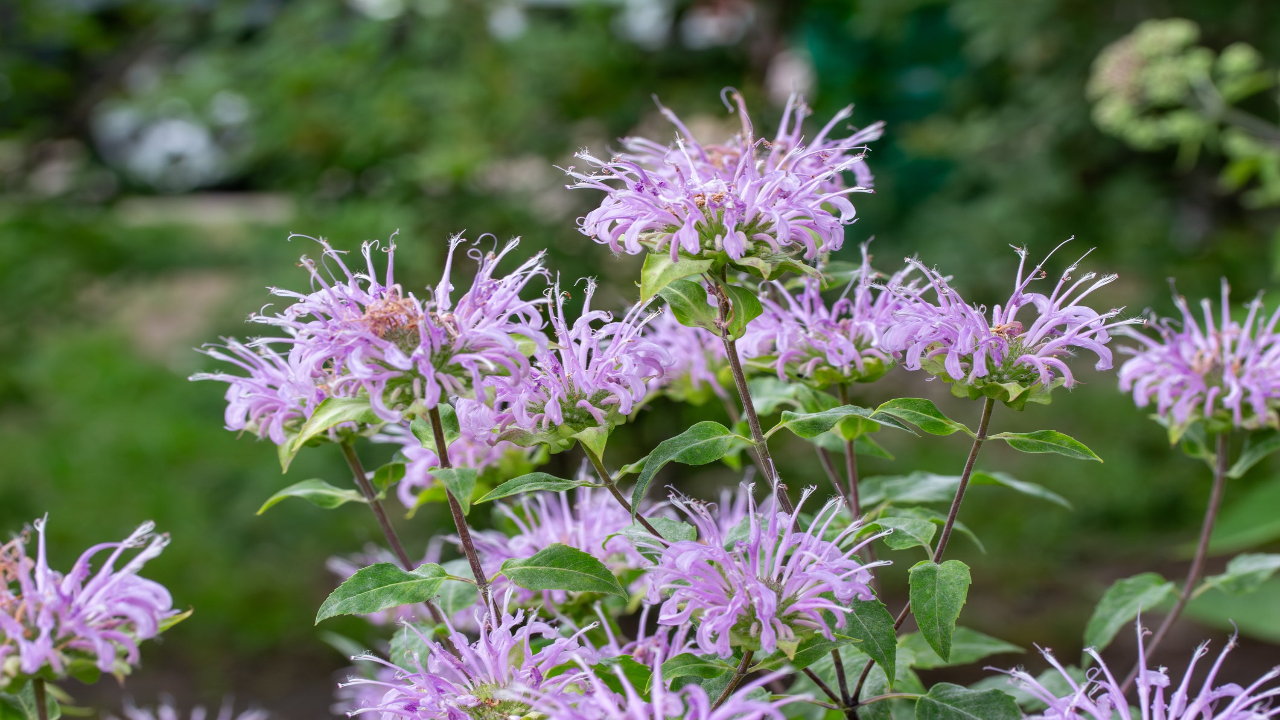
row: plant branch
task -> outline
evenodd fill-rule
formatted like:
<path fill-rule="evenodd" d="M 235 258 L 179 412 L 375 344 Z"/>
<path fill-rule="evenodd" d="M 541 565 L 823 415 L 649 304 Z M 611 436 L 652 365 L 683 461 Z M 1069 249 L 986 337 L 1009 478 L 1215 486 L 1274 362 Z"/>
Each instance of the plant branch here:
<path fill-rule="evenodd" d="M 633 514 L 637 521 L 651 534 L 661 539 L 665 539 L 657 529 L 638 511 L 634 511 L 631 504 L 620 492 L 604 465 L 601 458 L 583 443 L 579 442 L 579 445 L 589 460 L 598 476 L 612 495 L 629 514 Z"/>
<path fill-rule="evenodd" d="M 32 680 L 38 720 L 49 720 L 47 702 L 45 679 L 37 677 Z"/>
<path fill-rule="evenodd" d="M 447 499 L 457 532 L 478 587 L 484 607 L 488 609 L 492 608 L 488 581 L 483 570 L 462 509 L 455 495 L 446 487 Z M 436 446 L 436 452 L 442 468 L 452 468 L 448 454 L 448 448 L 438 407 L 432 407 L 427 411 Z"/>
<path fill-rule="evenodd" d="M 817 675 L 810 668 L 806 667 L 802 671 L 805 675 L 837 705 L 842 705 L 842 701 L 828 685 Z"/>
<path fill-rule="evenodd" d="M 852 706 L 852 699 L 849 693 L 847 677 L 841 656 L 838 648 L 832 650 L 831 654 L 837 679 L 843 706 L 848 707 Z"/>
<path fill-rule="evenodd" d="M 1210 540 L 1221 505 L 1227 479 L 1229 446 L 1229 434 L 1224 432 L 1217 435 L 1216 442 L 1216 459 L 1212 489 L 1204 518 L 1198 543 L 1183 590 L 1171 611 L 1167 614 L 1145 649 L 1145 656 L 1149 657 L 1153 655 L 1171 627 L 1177 620 L 1194 593 L 1195 587 L 1203 573 L 1205 561 L 1207 557 Z M 1141 668 L 1136 663 L 1121 687 L 1121 692 L 1127 692 Z"/>
<path fill-rule="evenodd" d="M 754 650 L 746 650 L 741 662 L 730 681 L 721 694 L 713 704 L 711 709 L 714 710 L 722 705 L 727 699 L 737 688 L 745 677 L 749 668 L 754 654 Z"/>
<path fill-rule="evenodd" d="M 367 474 L 350 439 L 339 443 L 343 455 L 353 475 L 354 482 L 372 511 L 391 549 L 405 570 L 411 572 L 415 569 L 416 565 L 406 551 L 384 508 L 374 488 L 368 479 Z M 430 600 L 425 603 L 436 625 L 444 625 L 444 616 L 435 602 Z"/>

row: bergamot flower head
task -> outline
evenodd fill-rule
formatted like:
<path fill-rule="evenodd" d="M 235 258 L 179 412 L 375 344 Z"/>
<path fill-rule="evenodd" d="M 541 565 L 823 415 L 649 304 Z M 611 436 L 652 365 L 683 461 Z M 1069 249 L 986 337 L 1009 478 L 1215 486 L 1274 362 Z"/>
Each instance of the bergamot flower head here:
<path fill-rule="evenodd" d="M 788 104 L 778 135 L 772 143 L 756 136 L 743 97 L 730 87 L 723 92 L 727 108 L 738 113 L 742 131 L 723 144 L 703 144 L 670 109 L 658 107 L 678 132 L 674 147 L 641 138 L 622 139 L 623 152 L 607 161 L 584 151 L 577 154 L 593 171 L 585 174 L 570 167 L 567 173 L 577 181 L 572 187 L 596 189 L 606 193 L 601 206 L 580 220 L 580 231 L 616 251 L 630 254 L 666 252 L 674 261 L 681 255 L 731 261 L 766 278 L 775 277 L 778 264 L 798 254 L 811 262 L 842 247 L 845 226 L 855 221 L 855 208 L 846 196 L 871 189 L 860 185 L 844 186 L 845 172 L 869 180 L 864 161 L 865 143 L 879 137 L 883 127 L 878 124 L 839 139 L 832 136 L 836 124 L 851 113 L 847 107 L 806 146 L 799 128 L 809 109 L 794 100 Z"/>
<path fill-rule="evenodd" d="M 1027 251 L 1016 247 L 1020 260 L 1013 291 L 1006 303 L 992 306 L 989 317 L 984 307 L 968 304 L 950 284 L 949 278 L 913 259 L 908 259 L 923 275 L 928 284 L 921 287 L 890 286 L 905 301 L 883 338 L 884 350 L 900 354 L 906 370 L 922 369 L 952 384 L 953 395 L 972 398 L 991 397 L 1019 409 L 1027 402 L 1048 402 L 1051 390 L 1060 385 L 1071 389 L 1077 383 L 1067 361 L 1083 349 L 1096 355 L 1095 370 L 1112 368 L 1111 331 L 1119 326 L 1135 323 L 1141 319 L 1115 319 L 1124 308 L 1098 312 L 1082 303 L 1090 294 L 1117 279 L 1116 275 L 1099 276 L 1090 271 L 1074 281 L 1072 277 L 1083 257 L 1064 271 L 1050 294 L 1028 292 L 1031 282 L 1048 277 L 1042 268 L 1053 252 L 1027 273 L 1025 267 Z M 1028 307 L 1036 314 L 1030 318 L 1020 311 Z"/>
<path fill-rule="evenodd" d="M 1208 419 L 1222 426 L 1254 429 L 1279 423 L 1275 405 L 1280 396 L 1280 344 L 1274 331 L 1280 318 L 1280 310 L 1265 318 L 1260 295 L 1250 302 L 1243 323 L 1232 319 L 1228 284 L 1223 278 L 1217 314 L 1208 298 L 1201 300 L 1202 322 L 1198 320 L 1185 298 L 1175 292 L 1174 301 L 1182 317 L 1180 322 L 1169 318 L 1153 318 L 1147 325 L 1155 330 L 1155 337 L 1134 330 L 1125 334 L 1141 343 L 1136 347 L 1121 350 L 1133 356 L 1122 364 L 1119 373 L 1121 390 L 1131 391 L 1138 408 L 1154 403 L 1157 414 L 1166 419 L 1175 436 L 1197 419 Z"/>

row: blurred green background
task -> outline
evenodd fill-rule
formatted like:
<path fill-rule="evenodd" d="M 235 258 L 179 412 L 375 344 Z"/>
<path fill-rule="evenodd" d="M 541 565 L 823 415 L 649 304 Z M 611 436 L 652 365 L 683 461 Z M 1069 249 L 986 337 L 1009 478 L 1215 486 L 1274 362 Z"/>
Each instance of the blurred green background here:
<path fill-rule="evenodd" d="M 563 277 L 600 276 L 603 300 L 620 306 L 634 295 L 635 258 L 616 258 L 577 232 L 573 221 L 600 197 L 566 189 L 562 168 L 580 146 L 603 152 L 621 134 L 673 135 L 654 110 L 653 93 L 696 127 L 731 128 L 717 93 L 729 84 L 744 91 L 760 126 L 773 130 L 788 90 L 805 90 L 820 122 L 851 101 L 859 126 L 883 118 L 889 130 L 870 155 L 877 194 L 856 197 L 860 217 L 841 256 L 854 259 L 857 241 L 873 236 L 878 267 L 914 253 L 945 270 L 973 302 L 998 302 L 1012 283 L 1015 243 L 1040 256 L 1069 235 L 1078 237 L 1049 272 L 1093 246 L 1087 269 L 1121 273 L 1097 304 L 1172 311 L 1166 277 L 1192 298 L 1214 293 L 1225 275 L 1241 301 L 1276 281 L 1275 211 L 1246 206 L 1216 180 L 1223 163 L 1211 153 L 1178 165 L 1173 151 L 1139 153 L 1093 126 L 1085 86 L 1096 54 L 1146 18 L 1180 16 L 1199 22 L 1209 48 L 1246 40 L 1266 53 L 1280 46 L 1280 11 L 1273 2 L 1061 0 L 617 0 L 602 3 L 567 0 L 292 0 L 19 0 L 0 6 L 0 531 L 7 535 L 47 510 L 54 557 L 66 565 L 91 542 L 117 538 L 148 517 L 173 534 L 173 545 L 147 568 L 194 616 L 144 651 L 144 665 L 122 691 L 112 683 L 73 689 L 78 699 L 112 709 L 126 690 L 146 704 L 166 690 L 187 704 L 235 693 L 289 718 L 322 716 L 345 660 L 320 640 L 310 618 L 333 584 L 323 559 L 376 539 L 372 517 L 354 505 L 331 512 L 288 502 L 260 518 L 253 511 L 275 490 L 308 476 L 347 481 L 337 449 L 310 450 L 282 477 L 272 447 L 222 430 L 222 385 L 185 380 L 210 365 L 191 348 L 221 335 L 254 333 L 243 319 L 268 301 L 265 286 L 306 287 L 296 258 L 313 247 L 285 239 L 291 231 L 329 238 L 342 249 L 399 231 L 397 280 L 417 289 L 437 278 L 449 234 L 523 236 L 522 252 L 545 248 Z M 1162 431 L 1117 390 L 1114 374 L 1083 371 L 1084 386 L 1044 407 L 996 413 L 995 429 L 1062 429 L 1106 459 L 1099 467 L 990 448 L 979 465 L 1045 484 L 1074 503 L 1074 511 L 983 487 L 968 499 L 961 518 L 985 540 L 987 555 L 961 541 L 955 554 L 973 566 L 975 583 L 962 623 L 1029 648 L 1034 641 L 1075 658 L 1092 605 L 1113 579 L 1152 569 L 1180 578 L 1208 490 L 1206 468 L 1169 449 Z M 1249 680 L 1280 658 L 1280 592 L 1272 585 L 1232 603 L 1206 596 L 1195 611 L 1208 626 L 1186 623 L 1168 640 L 1164 660 L 1176 669 L 1200 638 L 1223 639 L 1228 615 L 1248 636 L 1226 675 Z M 898 461 L 866 460 L 863 473 L 958 472 L 967 448 L 957 437 L 911 442 L 884 435 Z M 683 421 L 716 416 L 712 408 L 683 408 L 662 402 L 610 443 L 611 463 L 632 461 Z M 931 396 L 956 417 L 975 421 L 979 408 L 898 371 L 861 392 L 864 405 L 899 395 Z M 1280 465 L 1266 462 L 1228 489 L 1227 506 L 1250 503 L 1259 517 L 1231 521 L 1275 526 L 1280 500 L 1258 505 Z M 807 445 L 781 444 L 779 461 L 792 486 L 827 483 Z M 430 508 L 399 524 L 414 553 L 449 520 Z M 730 470 L 713 465 L 667 476 L 694 490 L 736 481 Z M 354 620 L 330 627 L 372 645 L 378 635 Z M 1110 653 L 1128 663 L 1133 639 L 1124 633 Z M 971 682 L 982 674 L 975 668 L 944 676 Z M 894 578 L 916 559 L 902 552 Z"/>

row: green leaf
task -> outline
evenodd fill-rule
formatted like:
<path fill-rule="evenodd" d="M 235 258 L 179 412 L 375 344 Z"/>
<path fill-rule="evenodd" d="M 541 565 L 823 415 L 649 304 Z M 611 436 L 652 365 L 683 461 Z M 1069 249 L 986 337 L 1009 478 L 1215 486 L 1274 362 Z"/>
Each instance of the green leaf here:
<path fill-rule="evenodd" d="M 1100 652 L 1107 647 L 1121 628 L 1137 617 L 1140 612 L 1155 608 L 1176 594 L 1175 585 L 1156 573 L 1145 573 L 1116 581 L 1103 595 L 1086 627 L 1084 637 L 1085 647 L 1092 647 Z"/>
<path fill-rule="evenodd" d="M 828 410 L 812 413 L 800 413 L 789 411 L 783 411 L 780 422 L 767 432 L 766 437 L 784 428 L 803 438 L 812 438 L 830 431 L 847 418 L 860 418 L 876 424 L 883 424 L 915 433 L 891 417 L 882 415 L 880 420 L 871 421 L 874 411 L 852 405 L 845 405 Z"/>
<path fill-rule="evenodd" d="M 194 608 L 190 608 L 186 611 L 169 617 L 160 622 L 158 626 L 158 632 L 162 633 L 167 631 L 178 624 L 189 618 L 194 613 Z"/>
<path fill-rule="evenodd" d="M 299 450 L 309 441 L 336 426 L 346 423 L 355 423 L 361 425 L 372 425 L 382 423 L 372 410 L 367 397 L 345 398 L 331 397 L 326 399 L 319 405 L 294 438 L 287 451 L 281 454 L 282 469 L 286 471 Z"/>
<path fill-rule="evenodd" d="M 930 400 L 918 398 L 899 398 L 888 401 L 877 408 L 875 415 L 885 414 L 911 424 L 930 434 L 937 435 L 949 435 L 961 430 L 971 436 L 975 435 L 966 426 L 945 416 Z"/>
<path fill-rule="evenodd" d="M 372 479 L 372 484 L 379 494 L 383 493 L 395 484 L 402 480 L 406 471 L 406 466 L 404 462 L 393 461 L 378 468 L 374 473 Z"/>
<path fill-rule="evenodd" d="M 642 471 L 648 459 L 648 455 L 632 463 L 623 466 L 614 474 L 613 479 L 615 483 L 621 479 L 629 475 L 638 473 Z"/>
<path fill-rule="evenodd" d="M 440 588 L 437 603 L 446 618 L 452 618 L 458 612 L 476 607 L 479 602 L 479 592 L 477 586 L 471 583 L 458 581 L 445 582 Z M 454 577 L 471 577 L 472 573 L 469 563 L 465 558 L 459 558 L 443 563 L 445 571 Z M 431 617 L 418 619 L 430 622 Z"/>
<path fill-rule="evenodd" d="M 957 627 L 953 633 L 950 659 L 945 661 L 930 647 L 924 637 L 919 633 L 912 633 L 903 637 L 900 642 L 901 647 L 912 655 L 912 667 L 919 669 L 929 669 L 970 664 L 992 655 L 1025 652 L 1023 648 L 965 627 Z"/>
<path fill-rule="evenodd" d="M 432 639 L 433 630 L 430 626 L 418 627 L 405 622 L 395 633 L 389 643 L 388 658 L 391 662 L 402 668 L 413 668 L 415 659 L 423 661 L 430 655 L 431 649 L 424 639 Z M 449 583 L 453 584 L 466 584 L 464 583 Z"/>
<path fill-rule="evenodd" d="M 971 484 L 980 485 L 992 485 L 1004 487 L 1029 496 L 1047 500 L 1070 510 L 1073 506 L 1066 499 L 1042 486 L 1034 483 L 1019 480 L 1003 472 L 975 471 L 971 477 Z"/>
<path fill-rule="evenodd" d="M 546 491 L 559 492 L 585 486 L 596 486 L 589 480 L 572 480 L 560 478 L 543 472 L 534 472 L 514 478 L 503 483 L 478 500 L 477 504 L 491 501 L 519 494 L 538 491 Z"/>
<path fill-rule="evenodd" d="M 431 471 L 432 475 L 443 484 L 448 491 L 457 499 L 464 515 L 469 514 L 472 497 L 474 493 L 477 475 L 477 470 L 473 468 L 436 468 Z"/>
<path fill-rule="evenodd" d="M 673 281 L 682 278 L 703 273 L 712 267 L 713 261 L 680 257 L 678 261 L 673 262 L 669 254 L 665 253 L 652 253 L 646 256 L 641 272 L 641 302 L 647 302 Z"/>
<path fill-rule="evenodd" d="M 0 693 L 0 720 L 39 720 L 39 716 L 33 680 L 28 680 L 14 693 Z M 56 720 L 62 716 L 61 708 L 54 697 L 54 693 L 47 687 L 45 695 L 45 704 L 48 720 Z"/>
<path fill-rule="evenodd" d="M 659 538 L 654 536 L 638 522 L 627 526 L 620 532 L 642 555 L 654 560 L 670 543 L 697 539 L 697 530 L 687 523 L 673 519 L 656 516 L 645 518 L 663 537 Z M 609 535 L 610 539 L 616 535 Z"/>
<path fill-rule="evenodd" d="M 687 280 L 673 280 L 658 293 L 667 303 L 676 320 L 683 326 L 697 328 L 703 328 L 719 335 L 719 330 L 716 324 L 718 309 L 709 302 L 707 290 L 701 283 Z"/>
<path fill-rule="evenodd" d="M 714 678 L 727 673 L 734 672 L 736 668 L 720 660 L 713 655 L 699 656 L 686 652 L 675 656 L 662 663 L 661 670 L 664 681 L 669 681 L 681 677 L 691 676 L 706 679 Z"/>
<path fill-rule="evenodd" d="M 1233 595 L 1240 595 L 1254 592 L 1280 570 L 1280 554 L 1242 554 L 1230 560 L 1224 573 L 1209 577 L 1205 580 L 1203 589 L 1216 588 Z"/>
<path fill-rule="evenodd" d="M 1028 433 L 1000 433 L 989 438 L 1004 440 L 1014 449 L 1028 453 L 1055 453 L 1075 459 L 1102 461 L 1098 456 L 1085 446 L 1067 435 L 1053 430 L 1041 430 Z"/>
<path fill-rule="evenodd" d="M 979 691 L 948 683 L 938 683 L 916 702 L 916 720 L 1020 720 L 1023 716 L 1015 700 L 1011 695 L 995 689 Z"/>
<path fill-rule="evenodd" d="M 502 564 L 501 572 L 517 586 L 532 590 L 558 590 L 615 594 L 626 599 L 627 595 L 616 578 L 603 563 L 585 552 L 556 542 L 528 559 L 509 559 Z"/>
<path fill-rule="evenodd" d="M 856 599 L 849 606 L 850 612 L 846 617 L 845 634 L 859 642 L 858 649 L 872 658 L 883 668 L 887 677 L 896 677 L 897 642 L 893 616 L 889 612 L 881 601 L 875 599 L 865 601 Z"/>
<path fill-rule="evenodd" d="M 428 563 L 408 572 L 390 563 L 379 563 L 359 570 L 339 586 L 325 601 L 320 608 L 316 618 L 316 623 L 335 616 L 350 614 L 368 614 L 392 607 L 424 602 L 434 597 L 447 576 L 446 571 L 439 565 Z"/>
<path fill-rule="evenodd" d="M 800 408 L 800 402 L 796 396 L 798 390 L 805 386 L 795 383 L 779 380 L 776 375 L 753 378 L 748 381 L 748 385 L 756 411 L 762 417 L 773 414 L 780 407 L 788 405 Z"/>
<path fill-rule="evenodd" d="M 1280 479 L 1273 479 L 1253 487 L 1241 498 L 1224 511 L 1211 537 L 1210 554 L 1218 555 L 1254 547 L 1280 538 L 1280 514 L 1275 511 L 1280 505 Z"/>
<path fill-rule="evenodd" d="M 733 339 L 740 339 L 745 333 L 746 329 L 750 322 L 761 315 L 764 311 L 757 295 L 758 291 L 733 285 L 724 285 L 724 290 L 728 293 L 732 306 L 732 315 L 729 319 L 728 332 Z"/>
<path fill-rule="evenodd" d="M 340 506 L 348 502 L 365 502 L 364 497 L 356 490 L 338 488 L 321 479 L 308 479 L 290 486 L 272 495 L 257 511 L 258 515 L 287 498 L 294 497 L 302 498 L 323 509 L 332 509 Z"/>
<path fill-rule="evenodd" d="M 1280 433 L 1269 431 L 1259 439 L 1255 440 L 1254 436 L 1250 434 L 1248 443 L 1237 460 L 1228 471 L 1227 477 L 1234 479 L 1242 477 L 1249 469 L 1269 455 L 1280 449 Z"/>
<path fill-rule="evenodd" d="M 440 403 L 437 407 L 440 417 L 446 444 L 450 446 L 461 436 L 460 428 L 455 409 L 446 403 Z M 422 447 L 429 449 L 439 455 L 432 427 L 429 421 L 418 417 L 410 423 L 410 430 L 419 441 Z"/>
<path fill-rule="evenodd" d="M 920 546 L 931 552 L 931 542 L 937 530 L 935 525 L 931 520 L 897 516 L 895 517 L 882 517 L 867 525 L 858 535 L 872 534 L 881 529 L 894 531 L 881 539 L 890 548 L 896 550 L 903 550 Z"/>
<path fill-rule="evenodd" d="M 834 639 L 829 640 L 820 635 L 815 635 L 803 641 L 788 654 L 785 650 L 779 650 L 751 668 L 752 671 L 770 671 L 788 667 L 798 671 L 829 657 L 832 651 L 859 641 L 850 636 L 834 633 Z"/>
<path fill-rule="evenodd" d="M 589 450 L 598 458 L 602 458 L 608 440 L 613 428 L 612 425 L 590 427 L 575 433 L 572 437 L 578 441 L 582 446 Z"/>
<path fill-rule="evenodd" d="M 647 695 L 647 689 L 651 681 L 652 671 L 649 666 L 638 662 L 628 654 L 604 659 L 592 667 L 594 675 L 604 684 L 616 693 L 625 694 L 626 690 L 614 669 L 620 669 L 631 687 L 642 693 L 642 698 Z"/>
<path fill-rule="evenodd" d="M 668 463 L 676 462 L 688 465 L 703 465 L 719 459 L 728 452 L 736 435 L 719 423 L 704 421 L 695 424 L 684 432 L 659 444 L 649 455 L 644 468 L 641 472 L 632 493 L 632 517 L 636 513 L 654 476 Z"/>
<path fill-rule="evenodd" d="M 957 560 L 948 560 L 940 565 L 931 561 L 922 561 L 911 568 L 909 572 L 911 606 L 921 633 L 932 649 L 945 661 L 949 661 L 956 621 L 965 602 L 971 579 L 968 566 Z"/>
<path fill-rule="evenodd" d="M 919 678 L 901 662 L 899 662 L 899 674 L 891 686 L 882 668 L 874 666 L 869 673 L 858 700 L 862 701 L 892 692 L 913 693 L 923 694 L 925 690 Z M 858 720 L 915 720 L 915 700 L 910 698 L 894 698 L 859 707 L 858 712 Z M 851 666 L 846 659 L 846 671 Z M 835 681 L 833 672 L 830 680 Z"/>
<path fill-rule="evenodd" d="M 854 447 L 855 455 L 861 455 L 880 458 L 892 461 L 895 457 L 871 437 L 863 435 L 858 437 L 854 441 Z"/>

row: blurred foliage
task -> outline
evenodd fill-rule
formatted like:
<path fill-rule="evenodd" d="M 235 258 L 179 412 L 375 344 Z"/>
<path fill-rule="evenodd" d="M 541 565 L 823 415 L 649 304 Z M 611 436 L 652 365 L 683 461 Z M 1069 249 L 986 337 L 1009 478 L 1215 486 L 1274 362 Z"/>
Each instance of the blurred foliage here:
<path fill-rule="evenodd" d="M 304 504 L 283 505 L 261 519 L 252 513 L 273 491 L 307 477 L 346 479 L 337 451 L 305 453 L 287 478 L 279 475 L 273 448 L 220 430 L 222 388 L 183 379 L 204 365 L 190 347 L 224 334 L 245 334 L 244 316 L 268 301 L 264 286 L 303 287 L 296 257 L 312 250 L 288 231 L 322 235 L 349 249 L 399 230 L 400 280 L 418 288 L 435 278 L 449 233 L 523 235 L 528 252 L 544 246 L 563 277 L 601 276 L 601 300 L 620 304 L 634 295 L 635 258 L 614 258 L 575 231 L 573 221 L 597 197 L 566 191 L 559 170 L 578 146 L 604 151 L 613 138 L 638 130 L 662 138 L 672 131 L 655 118 L 652 93 L 692 123 L 723 123 L 720 87 L 740 87 L 766 130 L 777 122 L 779 92 L 817 78 L 808 93 L 820 120 L 852 101 L 858 125 L 884 118 L 890 130 L 870 155 L 878 193 L 861 199 L 845 259 L 854 259 L 856 240 L 871 236 L 880 266 L 912 253 L 944 269 L 973 301 L 995 302 L 1013 280 L 1013 243 L 1040 255 L 1071 234 L 1075 253 L 1097 246 L 1088 267 L 1122 274 L 1099 303 L 1170 311 L 1166 277 L 1192 298 L 1214 293 L 1223 274 L 1246 296 L 1270 286 L 1278 270 L 1266 247 L 1277 226 L 1264 164 L 1250 193 L 1234 195 L 1215 178 L 1241 178 L 1230 122 L 1188 116 L 1187 67 L 1206 73 L 1224 99 L 1258 110 L 1222 83 L 1280 65 L 1280 25 L 1269 2 L 1050 0 L 846 0 L 485 3 L 477 0 L 351 0 L 348 4 L 271 0 L 19 0 L 0 7 L 0 405 L 0 524 L 6 534 L 48 510 L 55 558 L 65 563 L 89 543 L 117 537 L 150 516 L 175 542 L 149 570 L 197 613 L 150 653 L 129 687 L 142 699 L 162 688 L 211 700 L 232 687 L 289 717 L 323 714 L 341 657 L 318 642 L 309 619 L 332 584 L 322 560 L 376 538 L 376 526 L 356 505 L 325 513 Z M 1054 428 L 1081 439 L 1107 461 L 1088 470 L 992 448 L 981 463 L 1045 485 L 1072 501 L 1074 512 L 984 487 L 965 503 L 964 518 L 989 551 L 956 545 L 976 576 L 964 623 L 1028 648 L 1033 641 L 1073 653 L 1093 603 L 1112 579 L 1155 568 L 1175 576 L 1209 489 L 1204 467 L 1169 450 L 1162 431 L 1115 389 L 1114 375 L 1084 373 L 1085 386 L 1045 407 L 996 414 L 994 430 Z M 1086 93 L 1094 58 L 1123 37 L 1163 74 L 1126 87 L 1130 106 L 1092 82 L 1105 134 L 1094 125 Z M 659 404 L 610 442 L 610 463 L 622 464 L 671 434 L 672 420 L 719 419 L 714 409 Z M 931 396 L 954 418 L 979 410 L 915 376 L 893 372 L 854 399 L 870 405 L 896 395 Z M 941 438 L 910 454 L 910 468 L 954 474 L 964 458 L 963 441 Z M 780 441 L 777 458 L 794 485 L 826 482 L 807 444 Z M 1165 25 L 1165 44 L 1135 42 L 1139 22 L 1170 14 L 1196 22 L 1205 48 L 1181 25 Z M 735 479 L 731 470 L 710 466 L 670 474 L 692 492 Z M 424 511 L 400 526 L 414 549 L 448 521 Z M 1277 466 L 1265 463 L 1227 489 L 1228 506 L 1265 482 Z M 1219 150 L 1175 167 L 1163 144 L 1187 150 L 1187 140 Z M 863 474 L 899 474 L 907 462 L 869 459 Z M 376 634 L 355 622 L 333 627 L 371 644 Z M 906 439 L 885 435 L 884 446 L 903 459 Z M 903 587 L 901 561 L 887 587 Z"/>

